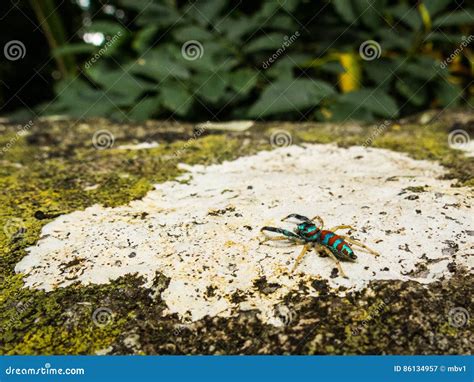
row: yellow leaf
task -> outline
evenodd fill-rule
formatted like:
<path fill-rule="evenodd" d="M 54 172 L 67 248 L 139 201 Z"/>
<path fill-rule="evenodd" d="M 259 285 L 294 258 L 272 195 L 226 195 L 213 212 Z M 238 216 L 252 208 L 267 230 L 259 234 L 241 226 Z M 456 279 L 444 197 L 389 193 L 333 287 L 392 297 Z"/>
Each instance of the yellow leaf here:
<path fill-rule="evenodd" d="M 428 10 L 424 4 L 425 3 L 420 3 L 418 6 L 418 10 L 420 14 L 424 27 L 427 32 L 431 30 L 432 24 L 430 15 Z"/>
<path fill-rule="evenodd" d="M 361 68 L 360 63 L 358 59 L 358 55 L 354 53 L 340 53 L 339 56 L 339 60 L 341 64 L 345 70 L 345 72 L 339 75 L 339 87 L 343 93 L 351 92 L 360 88 L 361 76 Z"/>

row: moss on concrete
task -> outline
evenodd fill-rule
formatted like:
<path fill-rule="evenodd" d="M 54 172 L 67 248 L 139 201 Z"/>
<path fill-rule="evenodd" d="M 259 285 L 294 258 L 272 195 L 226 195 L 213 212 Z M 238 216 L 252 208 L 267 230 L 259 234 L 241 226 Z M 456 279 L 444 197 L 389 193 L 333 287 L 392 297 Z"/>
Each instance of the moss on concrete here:
<path fill-rule="evenodd" d="M 457 329 L 447 323 L 446 309 L 450 306 L 462 306 L 472 312 L 473 281 L 463 270 L 454 270 L 452 279 L 432 284 L 427 288 L 415 283 L 377 282 L 365 291 L 341 298 L 329 291 L 327 285 L 315 279 L 313 286 L 321 291 L 318 299 L 307 299 L 303 290 L 285 301 L 297 318 L 284 328 L 269 327 L 261 323 L 254 312 L 240 313 L 234 318 L 207 318 L 191 325 L 183 325 L 173 316 L 163 316 L 164 306 L 157 293 L 167 282 L 157 274 L 155 289 L 141 288 L 142 280 L 133 275 L 99 286 L 76 285 L 47 293 L 23 288 L 22 277 L 14 273 L 14 265 L 26 254 L 24 249 L 38 241 L 42 227 L 56 216 L 98 203 L 114 207 L 144 196 L 153 184 L 173 179 L 181 173 L 176 164 L 217 163 L 271 148 L 270 136 L 276 129 L 290 132 L 294 145 L 305 142 L 336 143 L 342 146 L 365 145 L 405 152 L 417 159 L 437 160 L 448 169 L 448 177 L 459 179 L 458 185 L 473 186 L 474 160 L 448 147 L 449 117 L 425 125 L 409 121 L 383 127 L 377 126 L 277 123 L 259 124 L 245 133 L 196 134 L 191 125 L 148 122 L 144 125 L 117 125 L 104 120 L 93 120 L 77 123 L 66 120 L 37 120 L 26 136 L 17 134 L 18 126 L 8 124 L 0 138 L 0 148 L 7 148 L 0 157 L 0 226 L 5 227 L 0 232 L 0 352 L 7 354 L 91 354 L 99 352 L 152 354 L 157 353 L 319 353 L 402 353 L 467 353 L 472 351 L 472 323 Z M 110 150 L 96 150 L 92 144 L 93 133 L 105 128 L 115 136 L 115 144 Z M 161 145 L 148 150 L 119 150 L 118 145 L 155 140 Z M 106 326 L 97 326 L 92 317 L 95 310 L 106 307 L 114 316 Z"/>

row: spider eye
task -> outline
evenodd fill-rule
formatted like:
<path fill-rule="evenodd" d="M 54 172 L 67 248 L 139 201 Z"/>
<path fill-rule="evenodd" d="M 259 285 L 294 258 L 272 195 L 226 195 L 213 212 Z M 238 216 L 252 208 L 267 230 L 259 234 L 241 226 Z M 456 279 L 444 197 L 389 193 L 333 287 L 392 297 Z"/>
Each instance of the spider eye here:
<path fill-rule="evenodd" d="M 350 258 L 354 260 L 358 258 L 357 257 L 353 252 L 351 255 L 350 253 Z"/>

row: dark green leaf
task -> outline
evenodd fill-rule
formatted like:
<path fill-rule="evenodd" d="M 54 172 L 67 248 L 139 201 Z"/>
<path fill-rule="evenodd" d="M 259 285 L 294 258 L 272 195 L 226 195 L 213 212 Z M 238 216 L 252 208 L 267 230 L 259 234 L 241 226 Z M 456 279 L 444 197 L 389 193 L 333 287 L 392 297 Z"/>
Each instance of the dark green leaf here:
<path fill-rule="evenodd" d="M 197 94 L 206 101 L 213 103 L 215 103 L 223 97 L 227 84 L 224 74 L 209 72 L 205 73 L 201 73 L 193 77 L 193 80 L 196 84 L 196 94 Z"/>
<path fill-rule="evenodd" d="M 151 44 L 153 36 L 155 35 L 158 30 L 158 27 L 154 25 L 150 25 L 145 27 L 138 32 L 137 31 L 136 36 L 132 44 L 132 48 L 138 52 L 142 52 L 148 49 Z"/>
<path fill-rule="evenodd" d="M 160 91 L 160 101 L 163 106 L 178 115 L 183 116 L 187 114 L 191 107 L 193 103 L 193 98 L 191 94 L 187 88 L 181 83 L 172 81 L 167 81 L 161 86 Z"/>
<path fill-rule="evenodd" d="M 95 21 L 85 28 L 87 32 L 98 32 L 103 34 L 107 36 L 113 36 L 119 34 L 119 33 L 123 35 L 125 34 L 125 30 L 123 26 L 118 23 L 104 20 L 105 21 Z"/>
<path fill-rule="evenodd" d="M 453 0 L 425 0 L 427 1 L 423 1 L 423 3 L 426 7 L 431 17 L 435 15 L 439 12 L 445 9 L 452 1 Z"/>
<path fill-rule="evenodd" d="M 283 49 L 282 46 L 285 40 L 286 35 L 279 33 L 273 33 L 269 34 L 266 34 L 253 40 L 247 45 L 243 48 L 246 53 L 252 53 L 259 52 L 262 50 L 272 50 Z"/>
<path fill-rule="evenodd" d="M 428 100 L 428 96 L 427 89 L 422 82 L 417 82 L 410 79 L 406 81 L 400 79 L 396 80 L 396 88 L 400 94 L 404 96 L 408 102 L 416 106 L 421 106 L 425 104 Z"/>
<path fill-rule="evenodd" d="M 358 108 L 363 108 L 368 110 L 379 116 L 391 118 L 397 117 L 399 112 L 395 100 L 386 93 L 378 89 L 365 88 L 360 90 L 344 94 L 338 97 L 338 101 L 351 104 Z"/>
<path fill-rule="evenodd" d="M 472 25 L 474 21 L 474 11 L 471 9 L 465 9 L 457 11 L 451 12 L 439 16 L 435 19 L 433 23 L 433 27 L 452 26 L 464 25 L 468 25 L 468 24 Z"/>
<path fill-rule="evenodd" d="M 260 117 L 288 112 L 302 110 L 317 105 L 325 98 L 336 93 L 328 83 L 322 81 L 307 79 L 297 79 L 295 80 L 284 80 L 270 84 L 262 93 L 258 101 L 252 107 L 249 112 L 249 116 Z"/>
<path fill-rule="evenodd" d="M 143 121 L 148 119 L 159 111 L 160 107 L 160 97 L 148 97 L 144 99 L 137 102 L 129 112 L 128 115 L 129 118 L 135 121 Z"/>
<path fill-rule="evenodd" d="M 71 54 L 75 55 L 78 54 L 89 53 L 93 52 L 97 50 L 97 47 L 93 45 L 85 43 L 77 43 L 75 44 L 68 44 L 64 46 L 59 47 L 53 50 L 53 55 L 57 57 L 59 56 Z"/>
<path fill-rule="evenodd" d="M 343 0 L 335 0 L 332 2 L 336 11 L 346 23 L 353 23 L 357 24 L 357 18 L 353 9 L 352 3 L 351 1 Z"/>
<path fill-rule="evenodd" d="M 453 107 L 458 105 L 460 98 L 462 94 L 462 90 L 459 85 L 453 84 L 442 78 L 436 86 L 436 94 L 439 101 L 442 107 Z"/>
<path fill-rule="evenodd" d="M 250 69 L 241 69 L 236 71 L 229 74 L 229 84 L 231 88 L 240 94 L 246 94 L 253 89 L 257 81 L 258 77 L 258 72 Z"/>

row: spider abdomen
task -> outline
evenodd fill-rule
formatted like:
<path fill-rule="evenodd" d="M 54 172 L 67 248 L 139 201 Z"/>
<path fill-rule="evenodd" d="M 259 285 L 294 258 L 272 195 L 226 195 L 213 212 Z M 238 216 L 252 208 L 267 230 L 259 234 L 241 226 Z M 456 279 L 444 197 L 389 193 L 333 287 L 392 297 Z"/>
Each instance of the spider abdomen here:
<path fill-rule="evenodd" d="M 335 256 L 345 260 L 353 258 L 355 256 L 353 251 L 350 247 L 347 242 L 345 242 L 343 238 L 331 231 L 326 230 L 322 230 L 319 237 L 319 243 L 325 246 L 330 249 Z"/>

